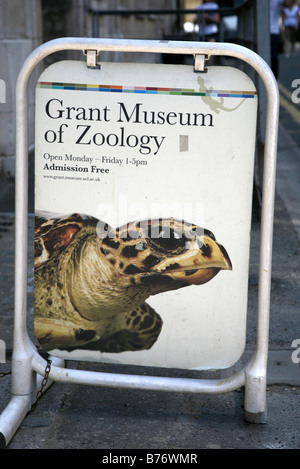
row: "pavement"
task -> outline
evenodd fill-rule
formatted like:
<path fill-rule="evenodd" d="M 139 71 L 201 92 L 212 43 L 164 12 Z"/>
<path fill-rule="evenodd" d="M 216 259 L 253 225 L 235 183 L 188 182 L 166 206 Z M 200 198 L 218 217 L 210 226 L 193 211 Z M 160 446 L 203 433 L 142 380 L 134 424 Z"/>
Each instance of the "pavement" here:
<path fill-rule="evenodd" d="M 26 416 L 8 446 L 8 450 L 21 449 L 102 449 L 102 463 L 107 455 L 136 454 L 135 450 L 142 449 L 152 454 L 158 451 L 197 454 L 197 450 L 206 449 L 300 449 L 300 354 L 295 347 L 296 339 L 300 343 L 300 305 L 299 298 L 300 276 L 300 183 L 300 155 L 299 124 L 295 118 L 300 107 L 290 101 L 295 111 L 291 112 L 282 104 L 279 134 L 276 200 L 275 207 L 269 348 L 267 391 L 268 419 L 265 425 L 248 423 L 244 420 L 243 393 L 241 389 L 225 394 L 188 394 L 105 388 L 82 385 L 53 383 L 41 398 L 34 412 Z M 6 342 L 6 363 L 0 363 L 0 403 L 0 413 L 10 399 L 10 373 L 11 361 L 13 317 L 14 273 L 14 217 L 13 182 L 8 182 L 0 189 L 0 257 L 1 261 L 0 282 L 0 338 Z M 257 277 L 260 221 L 254 212 L 251 234 L 248 316 L 245 351 L 236 369 L 252 357 L 256 338 Z M 189 370 L 160 370 L 150 368 L 76 362 L 67 363 L 70 368 L 99 370 L 118 373 L 159 374 L 173 376 L 202 377 L 203 373 Z M 32 341 L 36 342 L 32 331 L 33 315 L 33 216 L 29 215 L 28 294 L 28 328 Z M 281 70 L 278 82 L 291 93 L 291 84 L 300 63 L 300 55 L 297 51 L 297 57 L 289 59 L 281 58 Z M 111 462 L 123 462 L 119 459 Z"/>

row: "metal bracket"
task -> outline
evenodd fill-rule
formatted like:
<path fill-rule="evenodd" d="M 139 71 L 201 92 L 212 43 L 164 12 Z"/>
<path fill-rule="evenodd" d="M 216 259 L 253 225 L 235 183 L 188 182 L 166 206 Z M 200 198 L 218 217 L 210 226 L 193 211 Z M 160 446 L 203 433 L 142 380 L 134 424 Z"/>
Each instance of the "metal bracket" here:
<path fill-rule="evenodd" d="M 196 72 L 200 72 L 205 73 L 207 72 L 207 68 L 205 66 L 205 59 L 206 61 L 208 57 L 204 54 L 196 54 L 194 56 L 195 60 L 194 71 Z"/>
<path fill-rule="evenodd" d="M 85 56 L 86 54 L 87 60 L 86 58 L 87 68 L 96 69 L 100 69 L 100 66 L 97 62 L 98 51 L 96 50 L 85 50 L 84 53 Z"/>

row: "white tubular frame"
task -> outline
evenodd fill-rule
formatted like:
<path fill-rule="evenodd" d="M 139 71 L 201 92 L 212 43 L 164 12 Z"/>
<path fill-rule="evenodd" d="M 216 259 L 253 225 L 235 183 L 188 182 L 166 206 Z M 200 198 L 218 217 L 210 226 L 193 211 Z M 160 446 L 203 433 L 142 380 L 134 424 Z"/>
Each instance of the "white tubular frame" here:
<path fill-rule="evenodd" d="M 118 374 L 69 369 L 64 368 L 64 361 L 53 357 L 49 376 L 51 381 L 140 389 L 196 393 L 224 393 L 245 386 L 245 420 L 257 423 L 266 423 L 266 373 L 267 367 L 272 248 L 276 164 L 279 108 L 279 96 L 277 83 L 272 72 L 264 60 L 252 51 L 234 44 L 190 42 L 77 38 L 61 38 L 45 43 L 32 52 L 25 62 L 18 76 L 16 87 L 16 193 L 15 222 L 16 226 L 15 253 L 15 295 L 14 346 L 12 360 L 12 379 L 11 400 L 0 416 L 0 445 L 5 448 L 30 408 L 38 386 L 44 374 L 46 362 L 39 354 L 29 338 L 26 326 L 27 302 L 27 267 L 28 191 L 27 92 L 29 79 L 34 69 L 44 58 L 53 53 L 64 50 L 126 52 L 185 54 L 197 56 L 228 56 L 240 59 L 250 65 L 262 79 L 267 93 L 267 105 L 262 204 L 257 327 L 257 339 L 255 352 L 252 358 L 242 371 L 226 379 L 186 379 Z"/>

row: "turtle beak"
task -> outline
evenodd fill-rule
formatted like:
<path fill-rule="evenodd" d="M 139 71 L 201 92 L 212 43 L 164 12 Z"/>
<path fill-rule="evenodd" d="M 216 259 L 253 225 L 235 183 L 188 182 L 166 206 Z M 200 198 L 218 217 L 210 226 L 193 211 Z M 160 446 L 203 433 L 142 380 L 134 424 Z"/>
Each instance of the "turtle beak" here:
<path fill-rule="evenodd" d="M 180 280 L 188 284 L 199 285 L 206 283 L 216 276 L 220 270 L 232 270 L 232 264 L 228 254 L 223 246 L 209 236 L 202 236 L 194 240 L 187 243 L 188 245 L 185 253 L 181 255 L 177 263 L 175 258 L 166 259 L 159 264 L 155 266 L 155 271 L 163 275 L 170 277 L 175 280 Z"/>

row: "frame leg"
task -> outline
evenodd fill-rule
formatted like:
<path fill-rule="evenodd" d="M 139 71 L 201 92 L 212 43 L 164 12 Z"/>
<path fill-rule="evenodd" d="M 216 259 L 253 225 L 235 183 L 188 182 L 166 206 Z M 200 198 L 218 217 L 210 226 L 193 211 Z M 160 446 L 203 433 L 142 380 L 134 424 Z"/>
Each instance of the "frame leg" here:
<path fill-rule="evenodd" d="M 13 396 L 8 404 L 1 414 L 0 417 L 0 448 L 2 449 L 6 448 L 9 442 L 27 414 L 31 407 L 31 394 L 23 396 Z"/>
<path fill-rule="evenodd" d="M 33 401 L 38 390 L 40 389 L 43 378 L 43 376 L 37 374 L 30 369 L 27 377 L 29 382 L 32 379 L 35 383 L 33 391 L 28 394 L 22 395 L 12 395 L 11 399 L 0 415 L 0 449 L 5 449 L 26 416 L 31 409 Z M 55 358 L 52 360 L 56 366 L 64 366 L 64 360 Z M 49 380 L 43 390 L 44 392 L 54 381 Z"/>
<path fill-rule="evenodd" d="M 266 391 L 266 375 L 262 374 L 255 374 L 255 367 L 246 370 L 245 375 L 245 383 L 244 406 L 244 417 L 246 421 L 250 423 L 265 424 L 267 421 L 267 414 Z"/>

